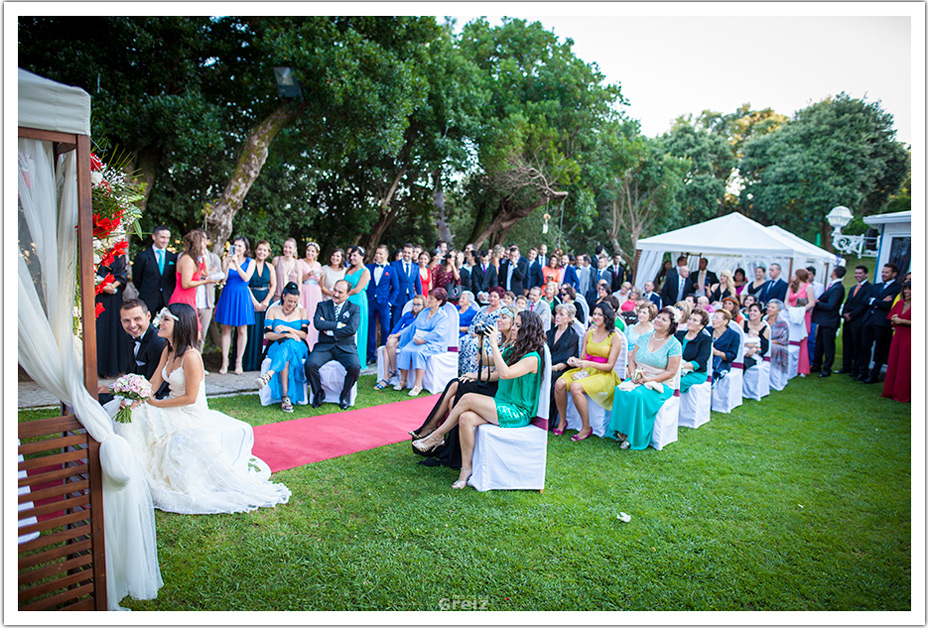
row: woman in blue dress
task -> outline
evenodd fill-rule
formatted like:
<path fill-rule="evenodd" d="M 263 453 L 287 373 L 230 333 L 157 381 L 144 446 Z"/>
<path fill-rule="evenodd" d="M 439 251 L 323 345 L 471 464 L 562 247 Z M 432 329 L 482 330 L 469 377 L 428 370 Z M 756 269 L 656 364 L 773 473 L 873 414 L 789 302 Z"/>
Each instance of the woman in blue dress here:
<path fill-rule="evenodd" d="M 459 337 L 463 337 L 468 331 L 470 325 L 479 310 L 475 305 L 475 298 L 473 293 L 469 290 L 463 290 L 458 300 L 459 316 Z"/>
<path fill-rule="evenodd" d="M 682 350 L 680 343 L 674 336 L 680 313 L 676 308 L 664 307 L 653 321 L 654 330 L 640 336 L 628 359 L 628 367 L 633 377 L 615 388 L 611 418 L 605 435 L 618 439 L 623 449 L 643 450 L 649 445 L 656 416 L 664 402 L 673 395 L 672 384 L 680 366 Z M 630 383 L 636 385 L 629 390 L 622 389 Z M 647 383 L 652 383 L 660 392 L 651 388 Z"/>
<path fill-rule="evenodd" d="M 255 269 L 249 283 L 255 315 L 255 324 L 247 326 L 248 339 L 243 359 L 243 367 L 245 371 L 256 371 L 260 369 L 264 351 L 264 328 L 265 316 L 270 303 L 276 291 L 276 274 L 267 260 L 270 254 L 270 246 L 267 240 L 261 240 L 256 243 L 254 263 Z"/>
<path fill-rule="evenodd" d="M 428 358 L 447 350 L 448 328 L 449 322 L 447 313 L 442 309 L 447 300 L 447 291 L 443 288 L 435 288 L 430 291 L 426 307 L 418 315 L 412 325 L 406 328 L 401 334 L 398 345 L 396 360 L 400 381 L 393 389 L 404 390 L 409 371 L 414 371 L 415 375 L 414 385 L 408 395 L 414 397 L 421 393 L 423 379 Z"/>
<path fill-rule="evenodd" d="M 215 309 L 215 320 L 222 326 L 221 338 L 222 363 L 219 373 L 224 374 L 228 372 L 232 327 L 236 328 L 237 338 L 235 373 L 240 374 L 244 371 L 242 361 L 247 341 L 247 326 L 254 323 L 254 309 L 251 292 L 248 285 L 254 270 L 254 265 L 247 255 L 249 246 L 248 240 L 243 235 L 233 238 L 231 250 L 222 259 L 222 268 L 227 277 L 226 284 L 221 293 Z"/>
<path fill-rule="evenodd" d="M 293 402 L 305 404 L 304 386 L 306 379 L 303 362 L 308 356 L 308 348 L 305 341 L 308 333 L 309 323 L 307 312 L 300 304 L 300 287 L 294 282 L 289 282 L 282 291 L 281 303 L 270 308 L 265 317 L 265 338 L 271 342 L 268 348 L 267 357 L 271 360 L 269 368 L 257 381 L 259 388 L 270 385 L 273 399 L 281 399 L 281 409 L 285 412 L 293 412 Z"/>
<path fill-rule="evenodd" d="M 370 272 L 364 265 L 365 250 L 359 246 L 353 246 L 348 249 L 348 260 L 350 265 L 344 277 L 351 287 L 348 294 L 348 300 L 360 307 L 360 323 L 356 338 L 357 349 L 359 357 L 359 362 L 362 369 L 366 367 L 366 355 L 368 340 L 368 301 L 366 291 L 370 278 Z"/>

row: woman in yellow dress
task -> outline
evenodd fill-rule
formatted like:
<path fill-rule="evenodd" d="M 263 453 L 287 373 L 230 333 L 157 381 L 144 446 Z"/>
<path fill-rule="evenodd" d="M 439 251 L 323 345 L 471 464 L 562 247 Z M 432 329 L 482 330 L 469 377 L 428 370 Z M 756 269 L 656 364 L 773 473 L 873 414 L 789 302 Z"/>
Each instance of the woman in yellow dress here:
<path fill-rule="evenodd" d="M 569 391 L 582 421 L 581 430 L 570 439 L 574 441 L 581 441 L 589 437 L 592 431 L 589 421 L 589 412 L 586 395 L 604 409 L 611 410 L 615 388 L 622 380 L 624 374 L 617 374 L 612 370 L 626 340 L 624 334 L 615 329 L 616 313 L 606 301 L 595 304 L 590 315 L 591 327 L 584 336 L 581 358 L 569 357 L 567 364 L 573 368 L 565 372 L 555 383 L 555 397 L 559 419 L 558 426 L 552 431 L 556 435 L 562 435 L 566 427 L 567 395 Z"/>

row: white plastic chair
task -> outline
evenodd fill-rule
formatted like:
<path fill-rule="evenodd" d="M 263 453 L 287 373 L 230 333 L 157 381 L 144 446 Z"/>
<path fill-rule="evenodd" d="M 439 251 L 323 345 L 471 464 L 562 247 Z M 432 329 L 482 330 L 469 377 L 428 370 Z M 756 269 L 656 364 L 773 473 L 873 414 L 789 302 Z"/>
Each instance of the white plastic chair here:
<path fill-rule="evenodd" d="M 611 416 L 611 409 L 606 409 L 600 406 L 586 395 L 590 424 L 594 435 L 601 438 L 605 435 Z M 621 381 L 625 379 L 628 354 L 628 346 L 627 339 L 623 333 L 617 332 L 622 339 L 622 347 L 616 360 L 613 370 Z M 582 426 L 582 420 L 570 394 L 568 390 L 567 401 L 567 429 L 580 430 Z"/>
<path fill-rule="evenodd" d="M 765 357 L 765 361 L 770 365 L 769 374 L 769 386 L 772 391 L 780 391 L 784 390 L 789 380 L 787 371 L 773 365 L 772 361 L 769 357 Z"/>
<path fill-rule="evenodd" d="M 543 490 L 546 472 L 547 426 L 549 415 L 551 368 L 550 353 L 546 344 L 543 348 L 544 362 L 544 372 L 539 393 L 537 415 L 529 425 L 519 428 L 504 428 L 491 424 L 480 425 L 476 430 L 472 464 L 473 469 L 468 484 L 479 491 L 498 490 Z"/>
<path fill-rule="evenodd" d="M 770 393 L 771 385 L 771 364 L 770 349 L 768 348 L 767 354 L 751 368 L 744 371 L 742 393 L 744 398 L 751 399 L 759 401 Z"/>
<path fill-rule="evenodd" d="M 711 408 L 713 412 L 728 413 L 743 404 L 742 387 L 743 387 L 744 331 L 738 324 L 733 321 L 729 323 L 729 328 L 735 330 L 739 337 L 739 345 L 737 353 L 728 373 L 718 381 L 712 392 Z"/>
<path fill-rule="evenodd" d="M 664 402 L 657 414 L 652 431 L 650 446 L 659 451 L 665 446 L 678 440 L 678 430 L 680 411 L 680 394 L 679 385 L 681 373 L 679 367 L 676 374 L 669 384 L 673 389 L 673 395 Z"/>

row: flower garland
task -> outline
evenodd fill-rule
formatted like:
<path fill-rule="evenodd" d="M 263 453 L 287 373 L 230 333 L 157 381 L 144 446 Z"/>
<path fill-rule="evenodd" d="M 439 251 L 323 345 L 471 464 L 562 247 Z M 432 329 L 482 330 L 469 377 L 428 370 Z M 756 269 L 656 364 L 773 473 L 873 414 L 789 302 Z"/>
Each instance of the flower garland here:
<path fill-rule="evenodd" d="M 129 246 L 125 236 L 131 228 L 138 236 L 142 236 L 138 222 L 142 212 L 137 203 L 144 198 L 142 186 L 131 181 L 124 163 L 105 164 L 95 153 L 91 153 L 91 182 L 93 250 L 95 296 L 104 292 L 105 287 L 115 282 L 112 272 L 102 276 L 97 272 L 101 267 L 109 267 L 119 255 L 125 255 Z M 75 334 L 80 336 L 80 289 L 75 293 Z M 95 318 L 106 309 L 98 302 L 95 308 Z M 121 160 L 128 162 L 128 158 Z"/>

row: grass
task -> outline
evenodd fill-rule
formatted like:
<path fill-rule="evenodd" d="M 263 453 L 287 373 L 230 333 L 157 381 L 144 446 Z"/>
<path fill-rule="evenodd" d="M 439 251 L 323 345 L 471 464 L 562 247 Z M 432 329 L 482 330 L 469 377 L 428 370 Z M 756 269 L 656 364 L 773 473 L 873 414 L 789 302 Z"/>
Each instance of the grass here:
<path fill-rule="evenodd" d="M 135 610 L 441 610 L 454 600 L 488 610 L 906 610 L 911 609 L 910 406 L 879 397 L 879 389 L 837 377 L 794 379 L 786 389 L 759 402 L 748 401 L 729 415 L 713 413 L 711 422 L 694 431 L 681 428 L 679 440 L 661 451 L 623 452 L 614 442 L 597 439 L 572 444 L 567 437 L 550 437 L 545 492 L 449 490 L 456 471 L 419 466 L 407 443 L 387 446 L 274 474 L 294 492 L 289 504 L 248 514 L 188 516 L 156 511 L 159 553 L 165 585 L 156 600 L 122 602 Z M 210 400 L 210 406 L 256 425 L 287 418 L 275 407 L 261 409 L 254 395 Z M 372 392 L 373 376 L 360 379 L 359 406 L 399 400 L 403 393 Z M 627 525 L 615 519 L 620 510 L 633 516 Z M 422 417 L 410 417 L 409 426 L 415 427 Z M 312 413 L 307 405 L 295 417 Z"/>

